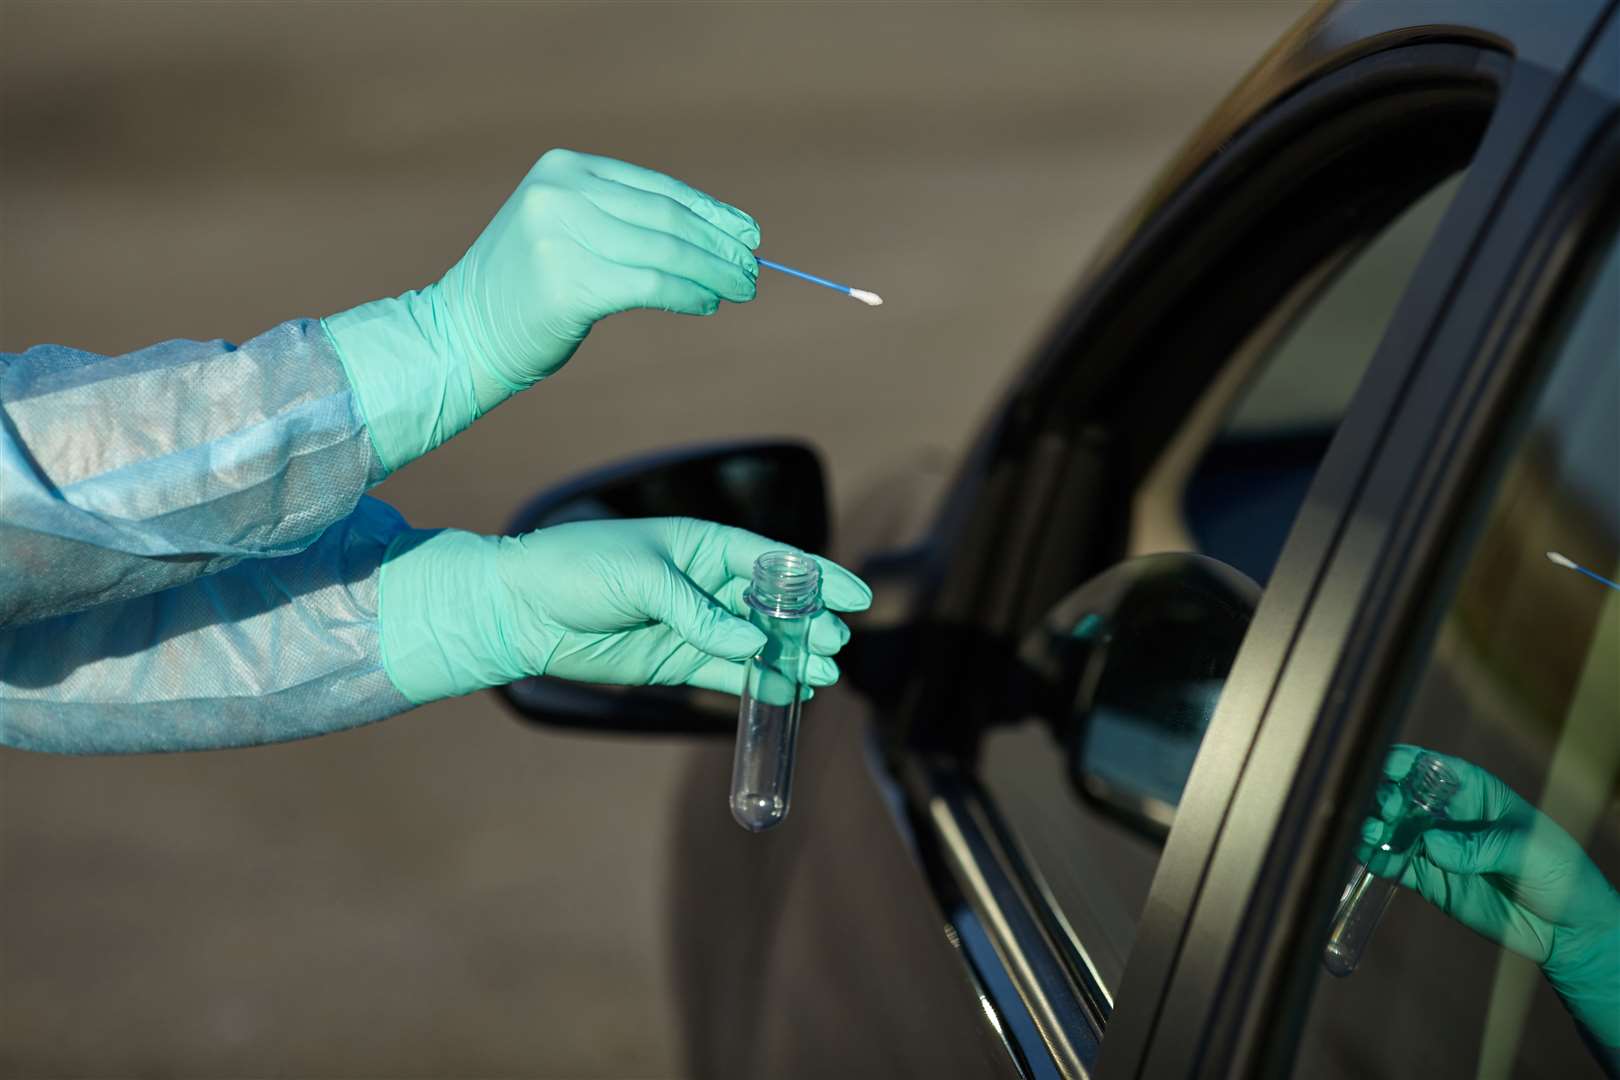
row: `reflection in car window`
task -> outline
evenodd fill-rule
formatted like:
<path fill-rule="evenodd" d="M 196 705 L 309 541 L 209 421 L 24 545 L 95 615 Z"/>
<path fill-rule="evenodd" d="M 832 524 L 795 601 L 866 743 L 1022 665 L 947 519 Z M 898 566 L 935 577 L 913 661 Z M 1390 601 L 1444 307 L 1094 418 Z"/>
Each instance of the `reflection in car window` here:
<path fill-rule="evenodd" d="M 1132 543 L 1133 550 L 1202 552 L 1223 560 L 1263 585 L 1308 484 L 1463 173 L 1445 175 L 1375 236 L 1327 255 L 1226 363 L 1243 378 L 1219 400 L 1215 424 L 1199 434 L 1188 461 L 1204 463 L 1188 486 L 1188 469 L 1175 484 L 1174 517 L 1182 515 L 1182 490 L 1193 527 L 1173 526 L 1171 542 Z M 1225 668 L 1210 671 L 1200 707 L 1175 716 L 1098 710 L 1082 720 L 1052 715 L 990 729 L 980 744 L 979 775 L 1024 852 L 1026 863 L 1056 914 L 1054 935 L 1063 939 L 1110 992 L 1119 985 L 1163 843 L 1129 819 L 1129 804 L 1149 805 L 1163 827 L 1170 822 L 1224 683 Z M 1098 799 L 1099 786 L 1115 798 Z"/>
<path fill-rule="evenodd" d="M 1599 579 L 1620 579 L 1620 251 L 1611 241 L 1562 323 L 1547 336 L 1550 363 L 1543 382 L 1532 388 L 1529 419 L 1510 430 L 1505 461 L 1456 549 L 1461 574 L 1440 601 L 1440 626 L 1403 708 L 1397 746 L 1380 751 L 1385 778 L 1369 811 L 1357 857 L 1375 859 L 1384 824 L 1401 811 L 1397 780 L 1419 746 L 1437 755 L 1460 781 L 1443 820 L 1421 832 L 1391 903 L 1352 975 L 1320 977 L 1295 1066 L 1299 1077 L 1573 1077 L 1620 1070 L 1620 821 L 1620 590 Z M 1591 572 L 1582 573 L 1548 559 L 1555 552 Z"/>
<path fill-rule="evenodd" d="M 1461 182 L 1460 174 L 1436 186 L 1370 243 L 1344 261 L 1336 277 L 1267 350 L 1182 490 L 1182 510 L 1194 547 L 1265 583 L 1316 471 L 1408 283 L 1424 247 Z"/>

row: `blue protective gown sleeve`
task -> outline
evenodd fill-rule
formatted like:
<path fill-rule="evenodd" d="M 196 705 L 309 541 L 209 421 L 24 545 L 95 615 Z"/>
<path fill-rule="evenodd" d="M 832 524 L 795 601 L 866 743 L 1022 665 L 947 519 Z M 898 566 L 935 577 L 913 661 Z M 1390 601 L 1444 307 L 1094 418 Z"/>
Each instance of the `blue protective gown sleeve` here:
<path fill-rule="evenodd" d="M 366 488 L 386 475 L 368 437 L 364 416 L 330 338 L 317 320 L 283 323 L 238 347 L 224 342 L 172 341 L 115 357 L 56 346 L 0 355 L 0 627 L 10 627 L 153 593 L 217 572 L 243 559 L 286 556 L 300 551 L 354 509 Z M 126 651 L 132 643 L 122 639 L 105 644 Z"/>
<path fill-rule="evenodd" d="M 278 558 L 244 560 L 219 572 L 152 594 L 0 630 L 0 745 L 59 753 L 118 753 L 235 747 L 307 737 L 370 722 L 411 708 L 382 667 L 378 627 L 378 579 L 388 544 L 407 526 L 398 513 L 380 501 L 364 497 L 353 514 L 324 530 L 303 552 Z"/>

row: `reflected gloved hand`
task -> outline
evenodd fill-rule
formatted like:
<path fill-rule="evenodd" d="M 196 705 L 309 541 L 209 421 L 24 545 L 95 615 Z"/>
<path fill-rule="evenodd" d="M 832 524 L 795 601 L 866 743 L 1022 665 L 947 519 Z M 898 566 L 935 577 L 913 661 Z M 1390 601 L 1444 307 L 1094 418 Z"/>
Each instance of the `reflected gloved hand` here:
<path fill-rule="evenodd" d="M 1538 963 L 1573 1015 L 1613 1061 L 1620 1061 L 1620 896 L 1572 836 L 1493 775 L 1464 760 L 1430 751 L 1454 771 L 1461 784 L 1448 803 L 1448 822 L 1429 829 L 1400 881 L 1450 916 L 1493 941 Z M 1373 843 L 1403 807 L 1397 785 L 1422 749 L 1398 744 L 1388 754 L 1378 795 L 1377 817 L 1364 823 L 1363 836 Z M 1365 860 L 1371 853 L 1365 844 L 1359 855 Z"/>
<path fill-rule="evenodd" d="M 746 531 L 685 518 L 574 522 L 511 538 L 486 537 L 453 530 L 406 532 L 391 543 L 381 575 L 379 609 L 384 665 L 396 688 L 417 705 L 538 674 L 601 683 L 687 685 L 740 694 L 747 662 L 765 644 L 765 634 L 746 621 L 745 591 L 758 555 L 785 547 Z M 850 638 L 846 624 L 828 610 L 812 623 L 809 683 L 823 687 L 835 681 L 839 672 L 830 657 Z M 870 604 L 871 592 L 853 573 L 820 559 L 823 573 L 823 600 L 827 609 L 857 612 Z"/>
<path fill-rule="evenodd" d="M 664 175 L 616 160 L 556 149 L 541 158 L 460 261 L 435 284 L 330 317 L 325 321 L 362 405 L 378 457 L 390 471 L 438 446 L 506 398 L 563 367 L 595 322 L 611 314 L 641 307 L 702 316 L 715 313 L 721 300 L 744 302 L 754 298 L 758 267 L 751 250 L 761 242 L 758 226 L 750 216 Z"/>

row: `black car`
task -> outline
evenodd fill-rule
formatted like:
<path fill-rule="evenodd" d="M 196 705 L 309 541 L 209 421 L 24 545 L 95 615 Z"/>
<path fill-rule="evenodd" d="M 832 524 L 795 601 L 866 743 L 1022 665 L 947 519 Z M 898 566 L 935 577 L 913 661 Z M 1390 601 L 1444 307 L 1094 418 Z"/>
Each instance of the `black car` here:
<path fill-rule="evenodd" d="M 1402 888 L 1350 977 L 1327 975 L 1321 956 L 1392 741 L 1431 748 L 1490 772 L 1574 839 L 1610 882 L 1620 881 L 1620 592 L 1602 584 L 1620 565 L 1620 21 L 1608 0 L 1408 0 L 1321 6 L 1262 59 L 1129 215 L 939 501 L 913 475 L 874 495 L 840 541 L 878 593 L 844 656 L 845 681 L 808 708 L 791 817 L 771 834 L 744 833 L 726 810 L 736 702 L 691 691 L 606 689 L 530 679 L 503 692 L 523 716 L 546 722 L 710 737 L 682 792 L 671 925 L 693 1077 L 1581 1076 L 1603 1068 L 1535 964 Z M 807 446 L 766 443 L 699 448 L 626 464 L 541 496 L 514 530 L 581 516 L 684 514 L 724 521 L 825 551 L 829 532 L 819 460 Z"/>

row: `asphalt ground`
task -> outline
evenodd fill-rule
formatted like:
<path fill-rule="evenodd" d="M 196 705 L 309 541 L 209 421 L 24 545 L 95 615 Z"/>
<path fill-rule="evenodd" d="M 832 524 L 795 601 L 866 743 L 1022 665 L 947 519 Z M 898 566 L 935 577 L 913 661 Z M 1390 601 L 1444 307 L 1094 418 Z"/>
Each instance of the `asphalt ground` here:
<path fill-rule="evenodd" d="M 465 248 L 540 152 L 559 144 L 654 165 L 748 209 L 763 223 L 765 254 L 884 294 L 879 310 L 767 275 L 756 302 L 703 321 L 637 313 L 602 324 L 566 371 L 378 489 L 416 524 L 496 531 L 526 496 L 588 467 L 672 444 L 765 433 L 807 436 L 823 450 L 840 507 L 915 460 L 956 455 L 1064 300 L 1091 252 L 1177 145 L 1303 8 L 1287 2 L 997 4 L 32 4 L 0 3 L 0 349 L 53 341 L 111 353 L 174 337 L 243 339 L 290 316 L 318 316 L 435 279 Z M 70 760 L 0 751 L 0 1073 L 7 1075 L 673 1077 L 682 1071 L 662 892 L 681 744 L 552 734 L 518 726 L 485 694 L 306 743 L 226 753 Z"/>

